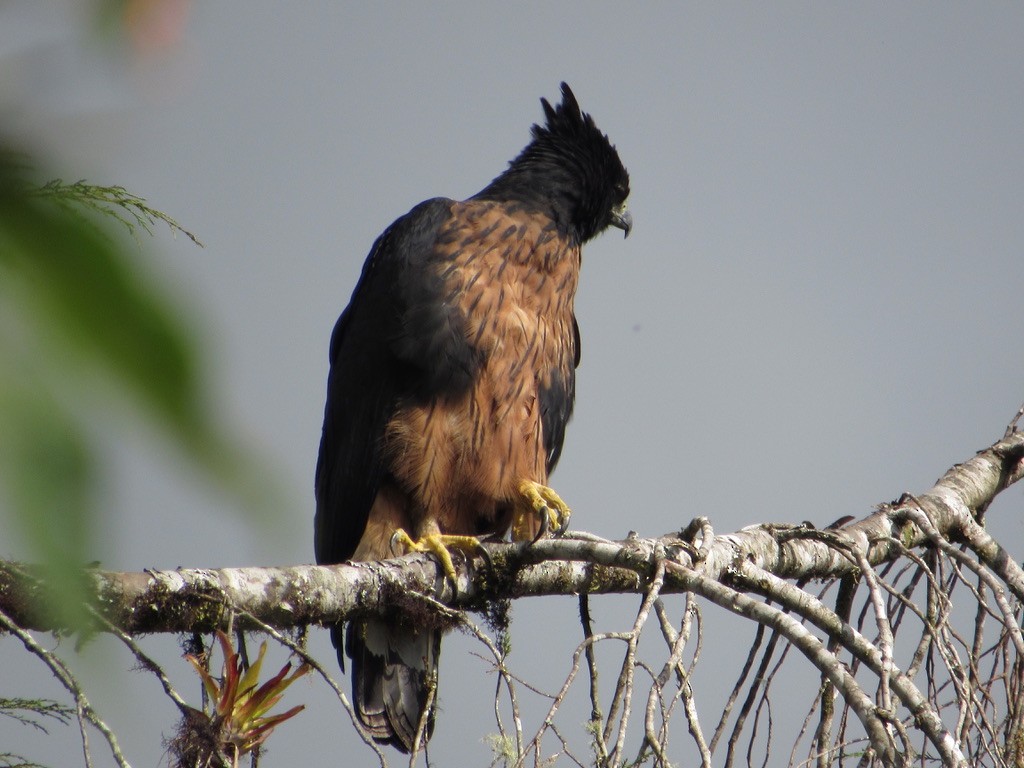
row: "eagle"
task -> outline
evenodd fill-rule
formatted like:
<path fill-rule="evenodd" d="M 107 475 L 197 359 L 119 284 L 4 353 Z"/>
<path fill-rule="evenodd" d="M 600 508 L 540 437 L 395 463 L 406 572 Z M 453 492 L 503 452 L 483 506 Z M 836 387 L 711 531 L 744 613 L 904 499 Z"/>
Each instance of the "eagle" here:
<path fill-rule="evenodd" d="M 463 201 L 438 197 L 422 202 L 388 226 L 372 246 L 350 300 L 333 329 L 324 421 L 315 478 L 315 554 L 318 564 L 382 560 L 404 551 L 433 552 L 448 578 L 455 578 L 451 549 L 476 550 L 481 539 L 534 540 L 546 532 L 565 530 L 571 510 L 547 484 L 558 461 L 575 397 L 575 370 L 580 360 L 580 332 L 573 312 L 583 245 L 610 226 L 630 233 L 629 177 L 614 146 L 580 107 L 569 85 L 561 83 L 561 102 L 556 106 L 541 98 L 545 124 L 532 126 L 530 143 L 482 191 Z M 361 723 L 374 740 L 408 752 L 420 750 L 432 733 L 441 632 L 396 618 L 359 620 L 331 628 L 342 669 L 350 658 L 354 707 Z"/>

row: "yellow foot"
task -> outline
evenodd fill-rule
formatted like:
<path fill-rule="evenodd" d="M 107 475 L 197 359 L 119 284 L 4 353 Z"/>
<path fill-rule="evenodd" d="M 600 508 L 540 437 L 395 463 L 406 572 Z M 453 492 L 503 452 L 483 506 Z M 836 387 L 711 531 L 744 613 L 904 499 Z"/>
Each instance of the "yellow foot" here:
<path fill-rule="evenodd" d="M 550 530 L 556 535 L 562 535 L 568 527 L 571 511 L 567 504 L 551 488 L 529 480 L 522 480 L 517 488 L 522 497 L 517 507 L 515 519 L 513 523 L 513 539 L 518 540 L 538 540 Z M 536 536 L 532 535 L 532 516 L 540 516 L 540 528 Z"/>
<path fill-rule="evenodd" d="M 482 554 L 488 560 L 488 554 L 476 537 L 464 535 L 448 535 L 437 533 L 433 533 L 422 536 L 419 540 L 414 540 L 402 529 L 397 529 L 391 539 L 391 545 L 392 551 L 397 553 L 399 545 L 403 548 L 402 553 L 416 552 L 433 554 L 439 561 L 446 576 L 454 585 L 456 581 L 456 572 L 449 548 L 460 549 L 467 553 Z"/>

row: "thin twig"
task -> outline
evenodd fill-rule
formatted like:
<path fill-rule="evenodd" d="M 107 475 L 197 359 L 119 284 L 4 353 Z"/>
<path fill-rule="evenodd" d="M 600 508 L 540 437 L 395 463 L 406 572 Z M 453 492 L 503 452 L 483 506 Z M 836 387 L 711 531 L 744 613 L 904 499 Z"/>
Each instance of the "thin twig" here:
<path fill-rule="evenodd" d="M 895 711 L 890 690 L 890 679 L 894 665 L 893 652 L 894 640 L 892 630 L 876 572 L 860 549 L 854 549 L 853 553 L 864 577 L 868 591 L 869 600 L 875 614 L 875 620 L 878 631 L 878 647 L 880 655 L 881 667 L 879 675 L 878 704 L 893 717 Z"/>
<path fill-rule="evenodd" d="M 764 625 L 758 624 L 748 655 L 724 707 L 712 738 L 710 749 L 714 754 L 718 742 L 724 731 L 733 707 L 746 679 L 749 674 L 763 641 L 766 630 Z"/>
<path fill-rule="evenodd" d="M 594 646 L 590 644 L 585 650 L 585 655 L 589 677 L 589 692 L 591 704 L 590 722 L 590 729 L 598 765 L 604 765 L 607 761 L 607 744 L 601 728 L 603 717 L 600 704 L 598 679 L 599 677 Z M 579 613 L 585 639 L 594 635 L 589 607 L 589 595 L 585 592 L 581 592 L 579 599 Z"/>
<path fill-rule="evenodd" d="M 280 644 L 286 647 L 304 662 L 314 669 L 333 691 L 345 710 L 361 739 L 373 750 L 379 761 L 381 768 L 387 768 L 387 761 L 382 751 L 359 721 L 354 709 L 347 697 L 338 684 L 326 671 L 322 664 L 301 646 L 272 626 L 243 611 L 238 611 L 238 615 L 242 616 Z"/>
<path fill-rule="evenodd" d="M 38 644 L 30 634 L 19 626 L 5 613 L 0 610 L 0 624 L 5 630 L 18 637 L 26 648 L 44 662 L 58 680 L 74 698 L 82 733 L 83 747 L 87 765 L 90 763 L 87 735 L 84 726 L 84 721 L 88 721 L 103 735 L 115 760 L 120 768 L 131 768 L 120 749 L 116 736 L 94 710 L 74 677 L 61 659 Z"/>
<path fill-rule="evenodd" d="M 630 637 L 629 633 L 620 632 L 616 633 L 603 633 L 595 634 L 579 643 L 574 651 L 570 670 L 560 689 L 554 698 L 541 726 L 530 742 L 529 748 L 521 755 L 515 764 L 517 768 L 523 765 L 527 754 L 532 749 L 539 758 L 540 745 L 546 731 L 553 726 L 554 717 L 571 687 L 574 680 L 580 669 L 580 659 L 588 645 L 606 640 L 616 640 L 627 642 Z"/>
<path fill-rule="evenodd" d="M 658 598 L 664 579 L 667 561 L 661 558 L 657 563 L 647 591 L 642 602 L 628 640 L 626 652 L 605 726 L 604 737 L 607 742 L 619 706 L 622 710 L 614 748 L 611 753 L 610 760 L 613 765 L 617 765 L 621 761 L 625 746 L 626 731 L 630 713 L 633 690 L 633 672 L 635 664 L 636 652 L 642 630 L 645 625 L 654 601 Z"/>

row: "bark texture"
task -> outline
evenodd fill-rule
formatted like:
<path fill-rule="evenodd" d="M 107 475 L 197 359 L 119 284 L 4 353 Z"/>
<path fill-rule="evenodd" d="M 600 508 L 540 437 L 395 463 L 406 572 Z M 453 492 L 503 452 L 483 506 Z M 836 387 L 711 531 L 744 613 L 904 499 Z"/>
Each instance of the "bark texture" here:
<path fill-rule="evenodd" d="M 579 533 L 529 544 L 490 544 L 491 562 L 459 563 L 455 588 L 443 578 L 436 563 L 426 556 L 411 556 L 387 561 L 326 566 L 301 565 L 292 567 L 156 570 L 141 572 L 88 571 L 85 575 L 98 612 L 114 626 L 131 634 L 142 633 L 207 631 L 229 625 L 256 627 L 247 617 L 280 629 L 409 611 L 429 615 L 434 601 L 462 609 L 482 609 L 494 600 L 535 596 L 641 592 L 661 559 L 670 563 L 661 592 L 698 591 L 711 580 L 766 593 L 772 587 L 751 582 L 751 572 L 763 572 L 782 579 L 838 578 L 859 572 L 858 557 L 874 567 L 938 537 L 967 543 L 1018 599 L 1024 601 L 1024 572 L 1010 554 L 983 529 L 982 514 L 997 494 L 1024 476 L 1024 433 L 1014 432 L 963 463 L 950 468 L 927 492 L 881 505 L 875 513 L 839 529 L 819 529 L 810 524 L 757 524 L 733 533 L 715 535 L 708 520 L 700 517 L 679 531 L 654 538 L 631 537 L 620 542 Z M 42 607 L 47 604 L 45 575 L 30 566 L 0 562 L 0 610 L 24 629 L 60 629 Z M 451 621 L 438 613 L 436 619 L 441 625 Z"/>

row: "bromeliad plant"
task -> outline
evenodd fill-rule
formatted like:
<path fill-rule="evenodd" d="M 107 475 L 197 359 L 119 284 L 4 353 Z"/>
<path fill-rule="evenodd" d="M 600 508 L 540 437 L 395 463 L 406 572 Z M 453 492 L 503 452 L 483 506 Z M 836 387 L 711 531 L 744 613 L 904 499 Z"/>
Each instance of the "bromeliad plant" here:
<path fill-rule="evenodd" d="M 207 734 L 217 750 L 231 761 L 229 765 L 236 766 L 240 757 L 253 751 L 265 741 L 276 726 L 294 716 L 304 709 L 304 705 L 295 706 L 280 714 L 272 715 L 267 714 L 281 699 L 285 690 L 290 684 L 310 671 L 309 664 L 302 663 L 293 673 L 291 663 L 286 663 L 275 676 L 259 685 L 259 675 L 267 647 L 266 641 L 262 642 L 257 659 L 248 669 L 243 669 L 243 664 L 230 639 L 224 632 L 218 630 L 217 635 L 225 659 L 220 681 L 211 675 L 202 659 L 190 653 L 184 657 L 192 664 L 200 676 L 213 710 L 212 714 L 196 713 L 207 719 Z M 199 724 L 194 717 L 191 726 L 194 731 Z M 208 764 L 216 764 L 214 756 L 210 755 L 211 760 Z"/>

